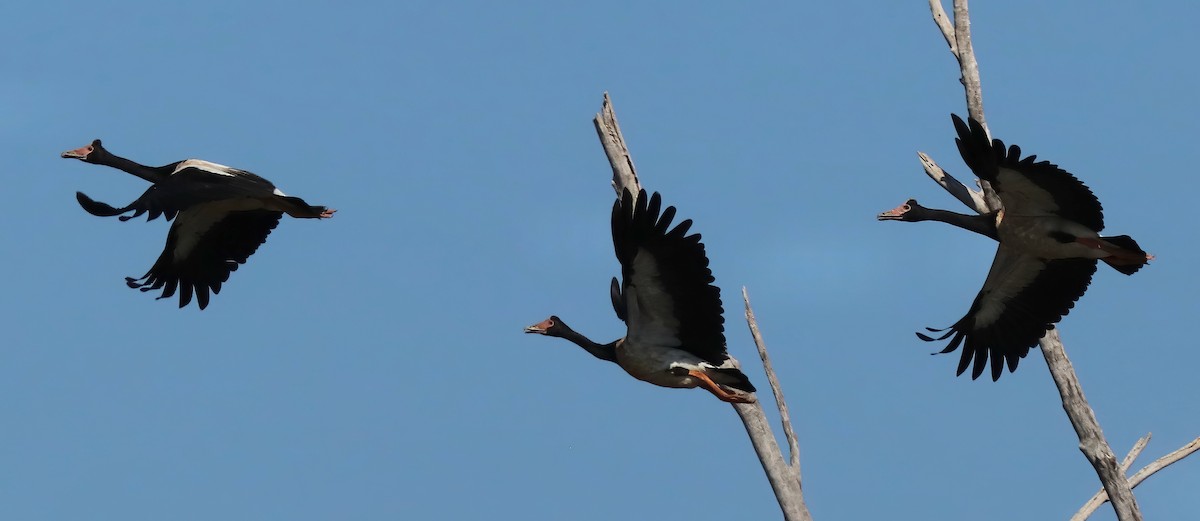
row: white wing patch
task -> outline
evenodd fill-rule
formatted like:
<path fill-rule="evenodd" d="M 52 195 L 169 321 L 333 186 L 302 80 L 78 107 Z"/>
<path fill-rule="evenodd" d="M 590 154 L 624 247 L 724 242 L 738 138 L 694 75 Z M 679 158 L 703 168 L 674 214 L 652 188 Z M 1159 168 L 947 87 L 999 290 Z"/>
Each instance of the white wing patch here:
<path fill-rule="evenodd" d="M 273 194 L 277 196 L 286 197 L 287 195 L 279 189 L 274 187 Z"/>
<path fill-rule="evenodd" d="M 195 159 L 189 159 L 180 163 L 172 174 L 172 175 L 189 168 L 194 168 L 216 174 L 226 176 L 235 177 L 240 170 L 235 168 L 207 161 Z"/>

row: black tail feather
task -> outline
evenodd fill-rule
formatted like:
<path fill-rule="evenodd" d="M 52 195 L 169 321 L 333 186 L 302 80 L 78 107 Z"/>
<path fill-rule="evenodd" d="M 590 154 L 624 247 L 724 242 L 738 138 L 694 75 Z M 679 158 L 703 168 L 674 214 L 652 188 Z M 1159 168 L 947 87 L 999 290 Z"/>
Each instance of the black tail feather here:
<path fill-rule="evenodd" d="M 1143 255 L 1147 254 L 1140 247 L 1134 239 L 1127 235 L 1109 237 L 1102 237 L 1102 240 L 1124 249 Z M 1139 271 L 1145 264 L 1114 264 L 1109 258 L 1103 258 L 1102 260 L 1111 267 L 1122 274 L 1131 275 Z"/>
<path fill-rule="evenodd" d="M 77 192 L 76 197 L 78 202 L 84 210 L 93 215 L 103 217 L 108 217 L 117 216 L 128 211 L 129 207 L 117 209 L 108 204 L 94 200 L 81 192 Z"/>
<path fill-rule="evenodd" d="M 1146 252 L 1141 249 L 1137 242 L 1128 235 L 1118 235 L 1120 236 L 1104 237 L 1102 239 L 1119 247 L 1144 254 Z"/>
<path fill-rule="evenodd" d="M 280 196 L 279 198 L 294 207 L 288 213 L 294 217 L 303 218 L 318 218 L 329 209 L 325 206 L 311 205 L 299 197 L 289 196 Z"/>
<path fill-rule="evenodd" d="M 736 368 L 714 368 L 708 370 L 718 375 L 714 380 L 723 385 L 749 393 L 756 392 L 756 389 L 745 374 Z"/>

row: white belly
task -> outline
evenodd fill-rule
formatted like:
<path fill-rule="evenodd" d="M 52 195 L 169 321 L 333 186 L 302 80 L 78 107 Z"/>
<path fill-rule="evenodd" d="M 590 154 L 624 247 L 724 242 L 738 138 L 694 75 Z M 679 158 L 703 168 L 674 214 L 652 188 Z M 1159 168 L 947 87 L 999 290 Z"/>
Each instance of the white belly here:
<path fill-rule="evenodd" d="M 682 388 L 698 387 L 699 383 L 695 378 L 687 375 L 687 371 L 701 368 L 702 360 L 686 351 L 664 346 L 642 346 L 623 341 L 616 349 L 617 363 L 629 374 L 637 379 L 663 387 Z"/>

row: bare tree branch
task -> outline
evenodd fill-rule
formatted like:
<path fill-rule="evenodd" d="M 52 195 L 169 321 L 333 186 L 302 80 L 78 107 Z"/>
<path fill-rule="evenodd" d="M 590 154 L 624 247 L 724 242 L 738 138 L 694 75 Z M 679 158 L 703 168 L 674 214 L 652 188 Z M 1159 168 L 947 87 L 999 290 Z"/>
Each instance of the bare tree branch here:
<path fill-rule="evenodd" d="M 783 513 L 785 521 L 813 521 L 804 501 L 799 478 L 792 467 L 785 462 L 760 401 L 750 404 L 731 404 L 741 419 Z"/>
<path fill-rule="evenodd" d="M 1168 454 L 1161 457 L 1140 470 L 1128 479 L 1131 487 L 1136 487 L 1147 478 L 1170 465 L 1185 458 L 1200 449 L 1200 436 L 1182 447 Z M 1082 521 L 1086 519 L 1108 500 L 1107 493 L 1102 489 L 1093 496 L 1071 519 L 1071 521 Z M 1138 441 L 1148 440 L 1149 434 Z M 1127 462 L 1132 463 L 1132 458 L 1126 457 Z M 1124 464 L 1123 470 L 1128 470 L 1129 466 Z"/>
<path fill-rule="evenodd" d="M 951 52 L 960 65 L 960 82 L 964 87 L 968 114 L 982 125 L 986 132 L 991 135 L 984 116 L 981 86 L 978 64 L 974 55 L 970 34 L 970 21 L 967 0 L 955 0 L 953 5 L 954 13 L 953 25 L 949 20 L 940 0 L 929 0 L 933 20 L 946 40 Z M 981 214 L 1000 209 L 1001 203 L 988 182 L 980 180 L 976 181 L 982 190 L 982 196 L 971 190 L 972 202 L 967 202 L 961 195 L 948 187 L 930 172 L 930 175 L 957 198 L 969 207 Z M 921 153 L 928 174 L 932 159 Z M 982 209 L 976 203 L 980 196 L 987 202 L 986 207 Z"/>
<path fill-rule="evenodd" d="M 1136 459 L 1146 447 L 1152 437 L 1152 433 L 1146 433 L 1148 434 L 1138 439 L 1137 441 L 1130 451 L 1121 462 L 1121 471 L 1126 474 Z"/>
<path fill-rule="evenodd" d="M 778 443 L 762 408 L 761 401 L 749 404 L 732 404 L 743 423 L 756 453 L 771 485 L 786 521 L 811 521 L 811 516 L 803 499 L 799 475 L 798 450 L 788 417 L 782 394 L 769 364 L 763 344 L 747 300 L 747 312 L 755 338 L 784 421 L 785 428 L 795 463 L 790 466 L 784 459 Z M 641 189 L 631 157 L 620 130 L 609 96 L 605 92 L 602 110 L 594 119 L 597 132 L 613 171 L 613 186 L 619 196 L 626 187 L 635 193 Z"/>
<path fill-rule="evenodd" d="M 605 91 L 601 111 L 594 116 L 594 124 L 600 140 L 613 171 L 613 177 L 612 184 L 619 199 L 625 189 L 629 189 L 635 198 L 641 189 L 632 159 L 621 132 L 616 117 L 609 95 Z"/>
<path fill-rule="evenodd" d="M 747 290 L 743 285 L 742 294 L 745 305 L 745 315 L 753 339 L 755 343 L 781 416 L 781 422 L 788 445 L 790 455 L 789 463 L 794 470 L 798 481 L 800 481 L 800 466 L 798 441 L 792 426 L 787 405 L 778 379 L 771 363 L 754 314 L 750 304 Z"/>
<path fill-rule="evenodd" d="M 1108 495 L 1120 521 L 1140 521 L 1142 517 L 1129 483 L 1117 462 L 1114 454 L 1106 440 L 1096 418 L 1085 397 L 1076 375 L 1062 345 L 1057 328 L 1047 332 L 1040 342 L 1045 360 L 1062 399 L 1064 409 L 1080 441 L 1079 448 L 1093 465 Z"/>
<path fill-rule="evenodd" d="M 1187 444 L 1176 450 L 1168 454 L 1163 456 L 1141 469 L 1131 477 L 1129 479 L 1131 486 L 1136 486 L 1152 475 L 1165 468 L 1175 463 L 1200 450 L 1200 437 L 1197 437 Z"/>
<path fill-rule="evenodd" d="M 954 0 L 953 4 L 954 20 L 954 33 L 956 48 L 951 47 L 959 62 L 962 76 L 960 80 L 964 87 L 969 115 L 978 121 L 987 131 L 988 127 L 984 115 L 980 75 L 977 61 L 974 54 L 970 31 L 970 20 L 967 0 Z"/>
<path fill-rule="evenodd" d="M 946 12 L 940 0 L 929 0 L 931 12 L 935 23 L 941 31 L 950 49 L 956 60 L 959 60 L 959 53 L 955 35 L 955 30 L 953 25 L 950 21 Z"/>
<path fill-rule="evenodd" d="M 980 214 L 989 213 L 988 205 L 982 192 L 976 191 L 969 188 L 945 171 L 929 156 L 923 152 L 918 152 L 918 156 L 927 175 L 965 205 Z"/>

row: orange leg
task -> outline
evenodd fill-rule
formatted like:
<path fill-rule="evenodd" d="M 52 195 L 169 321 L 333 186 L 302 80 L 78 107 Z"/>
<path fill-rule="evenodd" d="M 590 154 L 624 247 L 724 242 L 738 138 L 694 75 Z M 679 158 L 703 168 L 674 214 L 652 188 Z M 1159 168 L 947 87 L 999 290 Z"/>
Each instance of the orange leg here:
<path fill-rule="evenodd" d="M 754 398 L 749 395 L 744 395 L 727 391 L 723 387 L 716 383 L 706 374 L 700 371 L 694 370 L 689 370 L 688 374 L 698 380 L 703 388 L 716 396 L 720 400 L 731 403 L 754 403 Z"/>

